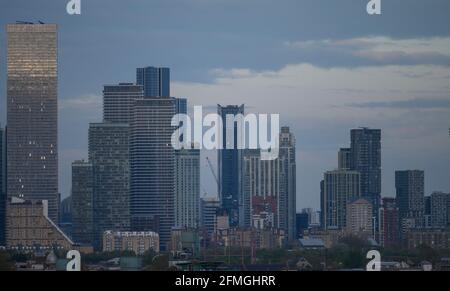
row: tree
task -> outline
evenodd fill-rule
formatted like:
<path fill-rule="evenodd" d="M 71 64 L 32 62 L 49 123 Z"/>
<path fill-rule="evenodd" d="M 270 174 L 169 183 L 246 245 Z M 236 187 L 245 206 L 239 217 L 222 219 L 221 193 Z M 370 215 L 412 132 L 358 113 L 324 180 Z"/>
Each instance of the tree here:
<path fill-rule="evenodd" d="M 13 271 L 14 269 L 14 263 L 13 263 L 9 254 L 3 251 L 0 251 L 0 271 Z"/>

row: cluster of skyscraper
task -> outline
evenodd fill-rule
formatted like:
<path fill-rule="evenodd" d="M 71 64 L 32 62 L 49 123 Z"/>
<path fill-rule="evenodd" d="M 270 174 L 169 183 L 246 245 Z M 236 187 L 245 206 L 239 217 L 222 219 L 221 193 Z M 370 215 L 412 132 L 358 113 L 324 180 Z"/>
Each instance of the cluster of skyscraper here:
<path fill-rule="evenodd" d="M 280 152 L 278 160 L 262 161 L 258 150 L 222 149 L 218 151 L 218 200 L 211 198 L 200 198 L 200 150 L 195 147 L 176 150 L 172 147 L 171 139 L 175 128 L 171 123 L 173 116 L 180 113 L 187 114 L 187 100 L 170 96 L 170 72 L 168 68 L 145 67 L 136 69 L 136 82 L 105 85 L 103 91 L 103 121 L 89 124 L 88 159 L 72 162 L 72 185 L 70 203 L 72 225 L 71 232 L 72 240 L 80 244 L 90 244 L 101 249 L 103 234 L 107 231 L 153 231 L 159 234 L 161 248 L 165 250 L 170 239 L 172 227 L 181 227 L 194 229 L 205 228 L 208 233 L 215 232 L 218 214 L 227 217 L 230 227 L 241 228 L 275 228 L 285 230 L 291 240 L 295 237 L 296 174 L 295 155 L 295 139 L 288 127 L 283 127 L 280 136 Z M 58 188 L 57 107 L 57 26 L 50 24 L 17 23 L 8 26 L 7 130 L 0 130 L 0 163 L 1 215 L 0 244 L 5 244 L 5 213 L 8 199 L 15 197 L 27 200 L 47 201 L 49 219 L 55 223 L 59 221 L 60 196 Z M 244 106 L 218 106 L 219 116 L 244 114 Z M 237 123 L 232 130 L 237 134 Z"/>
<path fill-rule="evenodd" d="M 203 228 L 210 234 L 216 231 L 219 216 L 231 229 L 282 230 L 288 242 L 296 238 L 296 170 L 295 137 L 288 127 L 282 127 L 279 137 L 279 157 L 273 160 L 263 160 L 259 149 L 238 149 L 239 122 L 235 121 L 232 128 L 223 127 L 223 148 L 218 150 L 217 199 L 200 196 L 200 151 L 196 146 L 175 150 L 172 145 L 172 134 L 176 128 L 171 122 L 174 115 L 187 112 L 187 99 L 171 97 L 169 68 L 144 67 L 136 69 L 136 82 L 105 85 L 103 89 L 103 121 L 89 124 L 89 155 L 87 161 L 73 161 L 71 202 L 72 238 L 76 243 L 89 244 L 101 249 L 104 232 L 151 231 L 159 234 L 161 248 L 166 249 L 174 227 L 196 229 Z M 14 197 L 26 200 L 43 201 L 50 221 L 60 222 L 60 196 L 58 188 L 57 97 L 57 26 L 50 24 L 19 23 L 7 26 L 8 47 L 7 76 L 7 127 L 0 130 L 0 246 L 7 240 L 5 219 L 9 200 Z M 365 232 L 384 245 L 396 245 L 411 230 L 450 228 L 450 194 L 436 192 L 426 198 L 424 194 L 424 172 L 418 170 L 396 171 L 395 176 L 396 198 L 381 198 L 381 129 L 358 128 L 350 131 L 350 147 L 340 149 L 338 155 L 338 169 L 326 172 L 321 183 L 321 211 L 320 224 L 325 231 L 344 230 L 352 233 Z M 245 115 L 245 105 L 218 106 L 217 113 L 225 121 L 227 116 Z M 228 130 L 234 133 L 234 148 L 227 147 Z"/>
<path fill-rule="evenodd" d="M 429 229 L 445 229 L 450 227 L 450 194 L 436 192 L 426 198 L 424 194 L 424 171 L 416 170 L 395 171 L 396 198 L 381 198 L 381 129 L 360 128 L 351 130 L 351 148 L 340 148 L 338 155 L 338 169 L 324 173 L 324 178 L 321 184 L 321 225 L 324 230 L 345 230 L 354 234 L 363 233 L 368 234 L 384 246 L 399 245 L 408 232 Z"/>

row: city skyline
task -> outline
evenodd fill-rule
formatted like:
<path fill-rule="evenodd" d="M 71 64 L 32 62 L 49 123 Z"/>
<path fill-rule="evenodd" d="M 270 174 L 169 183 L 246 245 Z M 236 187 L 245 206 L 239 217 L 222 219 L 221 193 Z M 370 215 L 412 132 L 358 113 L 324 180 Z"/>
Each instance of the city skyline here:
<path fill-rule="evenodd" d="M 291 106 L 299 110 L 299 119 L 285 106 L 273 106 L 273 110 L 280 111 L 283 124 L 289 124 L 298 140 L 297 151 L 297 210 L 307 207 L 319 208 L 319 186 L 322 172 L 336 167 L 334 157 L 337 148 L 347 145 L 347 133 L 349 129 L 364 126 L 383 129 L 383 149 L 382 196 L 395 197 L 394 170 L 417 169 L 425 170 L 425 195 L 435 191 L 449 192 L 450 186 L 447 178 L 449 153 L 448 127 L 450 123 L 446 98 L 447 89 L 442 83 L 421 78 L 417 86 L 411 84 L 419 77 L 429 71 L 437 77 L 443 79 L 447 73 L 445 54 L 440 62 L 433 58 L 414 58 L 424 50 L 439 53 L 439 47 L 446 46 L 449 33 L 447 29 L 437 26 L 441 15 L 431 8 L 427 8 L 426 15 L 434 14 L 436 20 L 420 31 L 419 36 L 410 34 L 401 27 L 394 29 L 385 24 L 375 28 L 371 23 L 375 20 L 363 20 L 368 29 L 345 34 L 336 30 L 329 33 L 316 26 L 302 38 L 296 38 L 292 28 L 286 28 L 285 40 L 269 40 L 283 42 L 285 59 L 269 58 L 267 67 L 255 66 L 255 58 L 246 61 L 244 53 L 228 67 L 214 62 L 200 67 L 192 64 L 192 70 L 198 74 L 190 74 L 190 64 L 179 58 L 173 49 L 164 57 L 154 47 L 138 64 L 134 55 L 128 60 L 114 60 L 107 54 L 99 61 L 110 60 L 105 68 L 113 73 L 102 74 L 103 69 L 92 69 L 102 78 L 91 78 L 85 72 L 87 57 L 94 64 L 88 54 L 96 55 L 100 48 L 88 41 L 96 35 L 105 45 L 113 42 L 110 37 L 99 32 L 108 22 L 96 25 L 98 32 L 83 36 L 87 25 L 71 18 L 62 11 L 60 16 L 48 11 L 40 14 L 43 20 L 58 23 L 64 32 L 61 36 L 60 68 L 65 74 L 61 74 L 60 139 L 63 150 L 60 154 L 60 191 L 64 198 L 70 193 L 70 165 L 72 161 L 87 158 L 87 122 L 100 121 L 102 85 L 134 80 L 133 68 L 151 65 L 163 65 L 173 68 L 174 76 L 173 95 L 188 97 L 190 105 L 205 104 L 242 104 L 235 99 L 244 97 L 247 111 L 268 111 L 267 94 L 255 89 L 249 90 L 249 85 L 256 89 L 263 82 L 279 86 L 270 79 L 270 75 L 286 76 L 287 84 L 314 74 L 313 84 L 329 78 L 340 78 L 331 72 L 328 76 L 315 56 L 304 60 L 297 55 L 300 50 L 307 57 L 314 53 L 331 57 L 330 67 L 345 75 L 344 85 L 333 89 L 335 82 L 324 88 L 334 93 L 324 95 L 313 87 L 310 92 L 326 101 L 326 108 L 307 99 L 310 93 L 302 86 L 290 91 L 285 88 L 278 91 L 285 102 L 280 104 L 292 104 L 293 96 L 300 95 L 300 106 Z M 379 80 L 378 74 L 385 72 L 395 78 L 401 86 L 394 86 L 381 82 L 376 86 L 365 88 L 356 85 L 352 88 L 348 80 L 353 77 L 352 70 L 362 72 Z M 202 161 L 202 179 L 209 193 L 215 194 L 216 185 L 207 167 Z M 71 37 L 82 41 L 88 51 L 72 54 L 74 50 L 66 50 Z M 406 46 L 406 59 L 388 58 L 382 54 Z M 431 43 L 442 44 L 423 49 L 413 49 L 422 38 L 430 38 Z M 351 8 L 345 2 L 338 15 L 359 14 L 359 7 Z M 23 13 L 2 15 L 2 21 L 14 23 L 13 17 L 37 17 Z M 313 119 L 303 108 L 321 108 L 324 113 Z M 414 0 L 411 5 L 412 15 L 399 14 L 407 23 L 418 11 Z M 123 53 L 137 51 L 141 58 L 144 51 L 134 46 L 120 49 Z M 99 3 L 94 1 L 84 8 L 96 15 Z M 335 48 L 344 48 L 350 55 L 335 57 Z M 115 13 L 123 4 L 101 7 Z M 316 15 L 322 15 L 310 1 L 304 1 Z M 224 89 L 223 82 L 232 84 L 236 94 Z M 4 11 L 14 11 L 21 5 L 10 3 Z M 130 4 L 132 8 L 151 8 L 151 5 Z M 69 137 L 68 131 L 75 132 L 80 139 L 74 140 Z M 45 1 L 39 11 L 57 2 Z M 399 12 L 394 3 L 385 10 Z M 253 30 L 248 26 L 242 32 L 243 37 Z M 383 21 L 389 23 L 393 21 L 392 16 L 386 15 Z M 231 2 L 226 7 L 248 5 Z M 80 65 L 74 64 L 71 56 L 79 58 Z M 276 8 L 281 12 L 293 3 L 287 1 L 286 7 Z M 363 99 L 344 96 L 363 94 Z M 259 96 L 266 101 L 260 103 L 253 99 Z M 236 33 L 236 25 L 232 25 L 228 31 Z M 90 20 L 92 16 L 83 14 L 81 19 Z M 214 162 L 215 153 L 206 153 Z M 258 9 L 252 16 L 260 20 Z M 373 53 L 380 58 L 371 58 L 366 53 Z M 381 38 L 368 37 L 368 31 Z M 376 49 L 368 50 L 367 44 L 373 45 Z M 226 11 L 219 20 L 225 22 Z M 4 46 L 0 51 L 4 63 Z M 78 68 L 73 72 L 67 72 L 70 67 Z M 349 111 L 352 118 L 343 118 Z M 341 30 L 349 23 L 339 24 Z M 135 24 L 128 24 L 127 29 L 134 28 Z M 378 87 L 387 87 L 386 91 L 380 91 Z M 160 23 L 158 29 L 168 28 Z M 160 10 L 169 9 L 163 6 L 157 6 Z M 69 79 L 80 85 L 76 88 Z M 207 31 L 202 31 L 199 35 L 207 35 Z M 185 4 L 187 9 L 192 9 L 190 4 Z M 202 6 L 207 12 L 212 8 Z M 143 19 L 138 14 L 136 22 Z M 177 22 L 172 27 L 179 29 Z M 120 50 L 112 46 L 111 51 Z M 336 42 L 348 41 L 343 45 Z M 258 34 L 257 39 L 264 41 Z M 200 47 L 195 45 L 190 50 Z M 199 57 L 194 53 L 194 60 Z M 394 90 L 406 92 L 401 94 Z M 332 41 L 321 41 L 328 38 Z M 429 114 L 436 116 L 430 119 Z M 284 27 L 276 26 L 276 30 Z M 314 124 L 309 127 L 304 124 Z"/>
<path fill-rule="evenodd" d="M 220 284 L 205 271 L 217 271 L 222 285 L 262 286 L 257 271 L 267 271 L 282 287 L 278 271 L 450 271 L 450 30 L 450 1 L 402 0 L 277 0 L 168 0 L 129 1 L 117 0 L 4 0 L 0 6 L 0 271 L 177 271 L 202 272 L 197 279 L 184 272 L 173 283 L 161 276 L 156 279 L 172 285 L 196 285 Z"/>

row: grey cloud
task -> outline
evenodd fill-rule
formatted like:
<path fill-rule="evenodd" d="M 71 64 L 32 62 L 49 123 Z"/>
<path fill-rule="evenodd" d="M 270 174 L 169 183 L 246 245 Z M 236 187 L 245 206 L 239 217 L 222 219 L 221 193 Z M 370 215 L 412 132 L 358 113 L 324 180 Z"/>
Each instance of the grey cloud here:
<path fill-rule="evenodd" d="M 449 99 L 424 99 L 420 98 L 407 100 L 397 101 L 381 101 L 373 102 L 355 103 L 349 104 L 350 107 L 363 108 L 382 108 L 405 109 L 440 109 L 444 108 L 446 109 L 450 109 L 450 96 Z"/>

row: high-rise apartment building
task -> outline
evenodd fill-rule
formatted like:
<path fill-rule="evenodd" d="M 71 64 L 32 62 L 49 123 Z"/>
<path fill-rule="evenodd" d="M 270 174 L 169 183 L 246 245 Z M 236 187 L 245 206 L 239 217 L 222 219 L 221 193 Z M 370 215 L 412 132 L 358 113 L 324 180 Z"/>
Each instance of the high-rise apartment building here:
<path fill-rule="evenodd" d="M 345 229 L 346 225 L 346 216 L 347 204 L 361 196 L 360 187 L 360 173 L 356 171 L 342 170 L 336 170 L 332 171 L 324 172 L 323 188 L 321 200 L 322 207 L 321 211 L 323 224 L 322 226 L 325 230 L 332 229 Z"/>
<path fill-rule="evenodd" d="M 338 153 L 338 168 L 341 169 L 346 170 L 350 170 L 352 167 L 352 155 L 351 148 L 341 148 Z"/>
<path fill-rule="evenodd" d="M 424 199 L 424 209 L 425 207 L 424 214 L 424 227 L 428 229 L 432 228 L 431 215 L 431 196 L 425 196 Z"/>
<path fill-rule="evenodd" d="M 91 123 L 89 129 L 89 161 L 92 165 L 94 192 L 93 198 L 94 244 L 95 248 L 101 248 L 102 244 L 101 241 L 104 231 L 108 230 L 119 231 L 124 231 L 129 230 L 130 224 L 129 202 L 130 200 L 130 177 L 129 154 L 129 125 L 121 123 Z"/>
<path fill-rule="evenodd" d="M 280 159 L 270 160 L 261 160 L 261 154 L 259 150 L 246 149 L 243 154 L 244 178 L 244 188 L 242 192 L 241 208 L 240 227 L 252 227 L 258 229 L 266 229 L 279 228 L 279 215 L 284 212 L 279 209 L 280 188 L 280 169 L 281 171 Z"/>
<path fill-rule="evenodd" d="M 296 142 L 294 134 L 291 132 L 289 127 L 284 126 L 281 129 L 279 140 L 279 156 L 281 173 L 280 174 L 280 189 L 281 189 L 279 197 L 279 220 L 278 224 L 280 228 L 284 230 L 287 239 L 292 242 L 296 237 L 296 152 Z"/>
<path fill-rule="evenodd" d="M 130 123 L 132 116 L 132 111 L 134 104 L 135 100 L 142 98 L 144 94 L 142 85 L 138 85 L 131 83 L 120 83 L 116 85 L 105 85 L 103 91 L 103 118 L 104 122 L 121 123 Z"/>
<path fill-rule="evenodd" d="M 220 208 L 220 203 L 219 199 L 211 197 L 203 197 L 200 202 L 201 208 L 201 222 L 202 226 L 206 231 L 208 235 L 212 235 L 216 229 L 217 227 L 217 218 L 218 212 Z"/>
<path fill-rule="evenodd" d="M 7 25 L 7 122 L 8 126 L 7 135 L 7 189 L 8 197 L 16 197 L 27 199 L 48 201 L 48 211 L 50 219 L 58 223 L 59 204 L 58 183 L 57 112 L 57 84 L 58 80 L 57 61 L 57 26 L 53 24 L 37 24 L 22 23 Z"/>
<path fill-rule="evenodd" d="M 358 198 L 353 201 L 347 203 L 346 210 L 346 229 L 347 233 L 360 236 L 362 235 L 368 237 L 373 236 L 373 225 L 374 219 L 372 215 L 372 203 L 367 200 L 363 198 Z"/>
<path fill-rule="evenodd" d="M 133 119 L 131 123 L 130 152 L 131 186 L 130 207 L 133 231 L 156 231 L 152 228 L 154 221 L 159 221 L 159 231 L 161 248 L 165 249 L 170 239 L 170 232 L 175 223 L 174 202 L 175 196 L 175 151 L 171 143 L 171 138 L 174 130 L 171 121 L 175 113 L 175 98 L 145 97 L 135 102 Z"/>
<path fill-rule="evenodd" d="M 6 162 L 5 149 L 6 145 L 4 129 L 0 127 L 0 246 L 5 246 L 5 242 L 6 212 L 6 185 L 5 181 L 6 175 Z"/>
<path fill-rule="evenodd" d="M 175 151 L 175 227 L 192 228 L 196 228 L 200 226 L 200 150 L 193 148 L 191 149 L 181 149 Z"/>
<path fill-rule="evenodd" d="M 379 229 L 378 233 L 379 237 L 378 242 L 383 247 L 394 247 L 399 245 L 399 213 L 395 198 L 388 198 L 386 197 L 382 199 L 382 204 L 379 210 Z"/>
<path fill-rule="evenodd" d="M 421 228 L 424 224 L 424 214 L 425 210 L 424 199 L 424 171 L 416 170 L 407 170 L 405 171 L 396 171 L 395 174 L 396 198 L 397 205 L 399 209 L 399 221 L 402 226 L 402 230 L 413 228 Z"/>
<path fill-rule="evenodd" d="M 218 178 L 219 180 L 218 191 L 222 207 L 228 215 L 230 222 L 230 226 L 235 227 L 239 225 L 239 202 L 241 198 L 243 169 L 242 160 L 242 150 L 237 148 L 239 130 L 238 129 L 238 122 L 234 122 L 233 128 L 228 128 L 226 120 L 227 120 L 227 116 L 234 117 L 240 114 L 244 115 L 244 105 L 239 106 L 235 105 L 224 106 L 218 105 L 218 115 L 222 118 L 223 122 L 222 149 L 218 149 Z M 234 142 L 227 139 L 227 131 L 229 136 L 233 135 Z"/>
<path fill-rule="evenodd" d="M 90 162 L 82 161 L 76 161 L 72 163 L 72 192 L 71 196 L 72 230 L 72 239 L 77 243 L 93 245 L 94 240 L 94 214 L 93 210 L 94 194 L 94 182 L 93 167 Z"/>
<path fill-rule="evenodd" d="M 136 83 L 143 86 L 144 96 L 147 97 L 170 97 L 170 68 L 163 68 L 148 66 L 150 67 L 137 68 L 136 73 Z"/>
<path fill-rule="evenodd" d="M 433 192 L 431 195 L 431 203 L 430 207 L 431 211 L 431 227 L 438 229 L 444 229 L 450 227 L 450 194 L 441 192 Z"/>
<path fill-rule="evenodd" d="M 358 171 L 361 176 L 361 195 L 373 204 L 373 215 L 377 220 L 379 207 L 381 200 L 381 129 L 358 128 L 360 129 L 351 129 L 351 163 L 352 165 L 351 170 Z"/>

